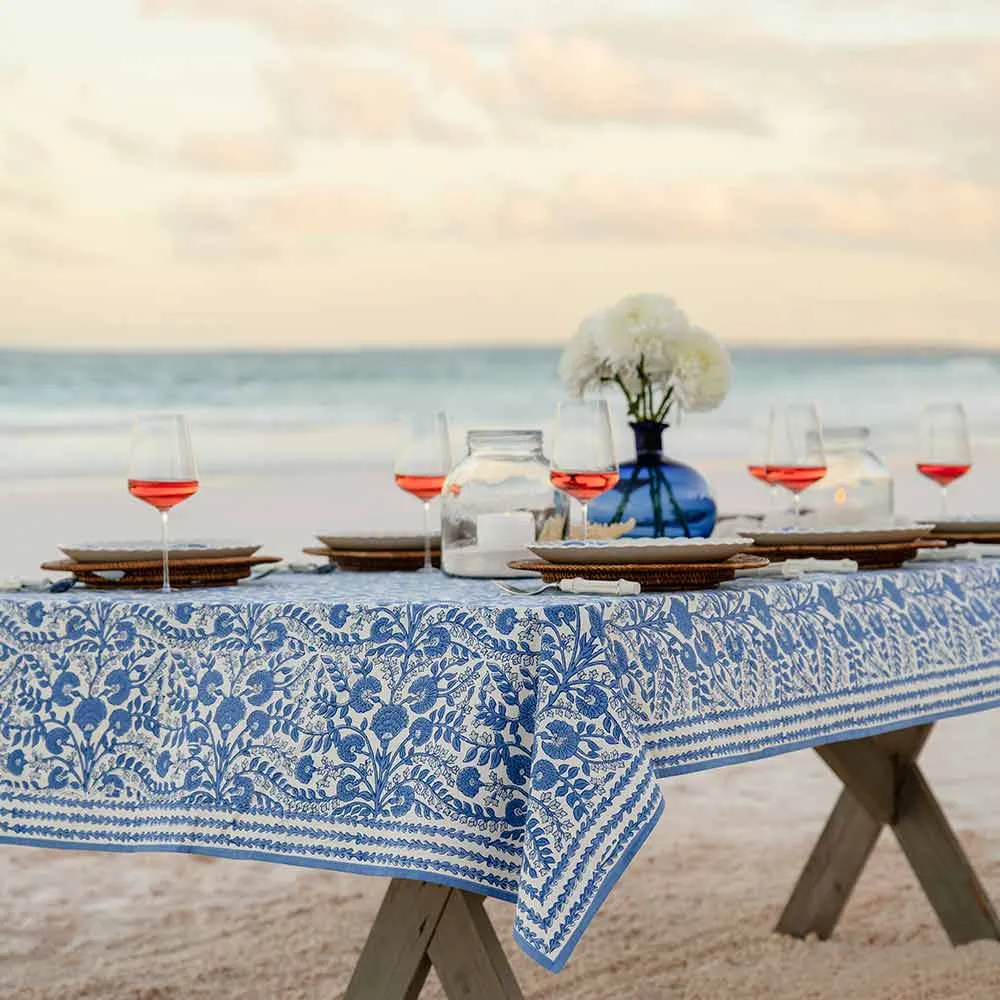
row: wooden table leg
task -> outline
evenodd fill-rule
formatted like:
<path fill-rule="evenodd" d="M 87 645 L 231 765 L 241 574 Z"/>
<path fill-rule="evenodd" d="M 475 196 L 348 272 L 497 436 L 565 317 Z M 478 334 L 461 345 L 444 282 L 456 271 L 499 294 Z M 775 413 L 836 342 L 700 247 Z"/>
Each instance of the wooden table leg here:
<path fill-rule="evenodd" d="M 797 937 L 815 934 L 821 939 L 826 939 L 831 935 L 880 835 L 883 824 L 872 818 L 846 788 L 842 793 L 822 832 L 782 913 L 776 928 L 779 932 Z"/>
<path fill-rule="evenodd" d="M 931 731 L 929 724 L 870 738 L 830 744 L 816 750 L 846 786 L 778 922 L 777 931 L 799 937 L 814 933 L 822 939 L 830 936 L 885 824 L 893 830 L 941 923 L 954 945 L 981 939 L 1000 940 L 1000 921 L 969 861 L 915 761 Z"/>
<path fill-rule="evenodd" d="M 432 964 L 450 1000 L 524 1000 L 521 992 L 479 895 L 430 883 L 393 878 L 365 944 L 345 996 L 345 1000 L 417 1000 Z"/>

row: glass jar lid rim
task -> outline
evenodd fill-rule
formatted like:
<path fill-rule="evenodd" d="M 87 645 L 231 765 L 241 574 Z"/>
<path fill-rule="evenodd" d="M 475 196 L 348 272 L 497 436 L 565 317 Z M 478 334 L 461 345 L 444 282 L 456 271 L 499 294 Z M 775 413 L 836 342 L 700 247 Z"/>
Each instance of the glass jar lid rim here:
<path fill-rule="evenodd" d="M 541 441 L 543 432 L 539 429 L 474 429 L 468 431 L 467 436 L 469 443 L 501 443 L 506 442 L 511 444 Z"/>

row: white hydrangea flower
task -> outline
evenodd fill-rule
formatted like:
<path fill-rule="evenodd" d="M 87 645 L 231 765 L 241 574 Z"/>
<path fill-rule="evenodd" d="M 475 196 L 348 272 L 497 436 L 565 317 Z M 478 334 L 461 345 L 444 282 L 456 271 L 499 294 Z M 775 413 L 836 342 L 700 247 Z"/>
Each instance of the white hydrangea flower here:
<path fill-rule="evenodd" d="M 667 381 L 675 365 L 675 346 L 678 339 L 691 328 L 689 321 L 673 300 L 665 296 L 650 294 L 638 294 L 625 297 L 606 311 L 604 323 L 594 336 L 598 354 L 605 359 L 613 373 L 622 377 L 626 384 L 638 380 L 637 370 L 641 359 L 646 374 L 655 384 Z"/>
<path fill-rule="evenodd" d="M 581 397 L 590 389 L 599 387 L 603 379 L 612 375 L 606 362 L 598 353 L 596 345 L 596 335 L 603 325 L 606 310 L 602 309 L 585 318 L 581 323 L 576 333 L 563 350 L 559 366 L 559 377 L 572 396 Z"/>
<path fill-rule="evenodd" d="M 676 365 L 673 375 L 673 383 L 681 405 L 689 411 L 706 411 L 716 408 L 727 395 L 731 382 L 731 363 L 728 351 L 708 332 L 698 327 L 692 327 L 683 341 L 677 346 Z"/>
<path fill-rule="evenodd" d="M 630 400 L 630 414 L 637 419 L 660 419 L 668 410 L 666 393 L 673 391 L 669 401 L 690 410 L 709 410 L 719 405 L 730 387 L 731 369 L 728 352 L 710 333 L 693 325 L 671 297 L 655 294 L 637 294 L 624 297 L 612 307 L 598 311 L 585 318 L 563 352 L 559 367 L 560 377 L 571 394 L 579 396 L 612 380 L 621 384 Z"/>

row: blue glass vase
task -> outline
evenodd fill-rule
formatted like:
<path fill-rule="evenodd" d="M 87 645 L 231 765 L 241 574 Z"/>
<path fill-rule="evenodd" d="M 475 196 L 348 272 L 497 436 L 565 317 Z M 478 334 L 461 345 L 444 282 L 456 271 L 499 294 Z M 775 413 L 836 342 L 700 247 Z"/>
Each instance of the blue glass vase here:
<path fill-rule="evenodd" d="M 595 523 L 616 523 L 635 518 L 636 524 L 626 537 L 708 537 L 715 527 L 717 508 L 706 481 L 696 470 L 682 463 L 663 457 L 662 434 L 667 425 L 653 421 L 639 421 L 630 424 L 635 436 L 636 459 L 620 464 L 620 480 L 616 487 L 592 501 L 589 507 L 589 517 Z"/>

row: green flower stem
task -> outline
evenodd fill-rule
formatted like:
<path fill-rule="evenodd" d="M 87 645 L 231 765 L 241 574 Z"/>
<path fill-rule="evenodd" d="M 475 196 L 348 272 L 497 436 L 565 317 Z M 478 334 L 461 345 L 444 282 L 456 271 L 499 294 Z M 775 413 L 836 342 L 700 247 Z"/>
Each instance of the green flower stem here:
<path fill-rule="evenodd" d="M 658 538 L 664 534 L 664 523 L 662 506 L 657 482 L 660 472 L 659 465 L 652 465 L 650 468 L 650 485 L 654 519 L 654 529 Z M 673 503 L 676 511 L 676 502 Z"/>
<path fill-rule="evenodd" d="M 656 411 L 653 419 L 660 423 L 664 422 L 672 402 L 673 392 L 673 386 L 669 386 L 665 393 L 664 398 L 659 407 Z"/>
<path fill-rule="evenodd" d="M 637 371 L 641 387 L 640 396 L 644 411 L 643 415 L 643 419 L 648 419 L 648 414 L 652 412 L 652 388 L 651 383 L 646 373 L 644 365 L 644 357 L 640 355 Z"/>
<path fill-rule="evenodd" d="M 646 398 L 649 394 L 649 379 L 646 378 L 646 360 L 640 353 L 639 358 L 639 364 L 636 365 L 635 371 L 639 378 L 639 394 L 637 398 L 637 405 L 642 408 L 638 415 L 639 420 L 645 420 L 646 416 Z"/>
<path fill-rule="evenodd" d="M 635 371 L 639 382 L 639 391 L 634 395 L 629 392 L 620 374 L 616 374 L 612 377 L 603 377 L 601 383 L 613 383 L 619 388 L 626 399 L 628 416 L 636 421 L 645 420 L 663 423 L 674 400 L 674 386 L 668 386 L 661 401 L 657 402 L 656 393 L 652 382 L 645 370 L 644 359 L 640 359 Z"/>
<path fill-rule="evenodd" d="M 614 380 L 621 390 L 625 397 L 628 405 L 628 414 L 634 418 L 639 419 L 638 408 L 638 399 L 633 400 L 619 374 L 615 374 Z"/>
<path fill-rule="evenodd" d="M 672 487 L 661 466 L 655 466 L 655 474 L 663 484 L 666 490 L 676 517 L 683 529 L 685 537 L 690 538 L 691 534 L 689 525 L 683 511 L 678 503 Z M 658 499 L 658 490 L 653 490 L 654 504 Z"/>

